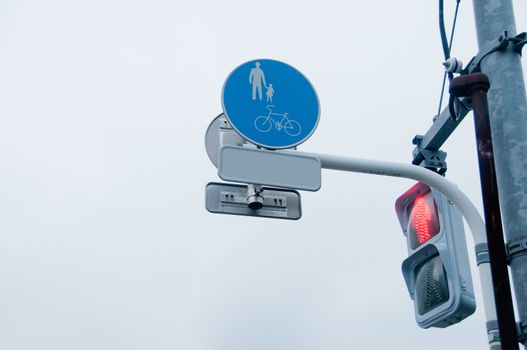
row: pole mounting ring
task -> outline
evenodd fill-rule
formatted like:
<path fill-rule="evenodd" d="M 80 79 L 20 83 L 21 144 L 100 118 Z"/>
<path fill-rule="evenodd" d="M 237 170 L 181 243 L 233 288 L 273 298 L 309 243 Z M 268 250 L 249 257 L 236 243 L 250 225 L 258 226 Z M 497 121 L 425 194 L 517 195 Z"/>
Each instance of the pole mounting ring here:
<path fill-rule="evenodd" d="M 523 46 L 527 43 L 527 33 L 523 32 L 519 34 L 514 37 L 510 37 L 507 31 L 504 31 L 498 38 L 494 40 L 487 44 L 484 48 L 480 50 L 478 54 L 474 57 L 472 59 L 466 67 L 461 73 L 462 75 L 474 72 L 478 72 L 481 71 L 481 61 L 489 55 L 497 51 L 504 51 L 510 48 L 516 53 L 521 56 Z"/>
<path fill-rule="evenodd" d="M 520 254 L 523 255 L 527 254 L 527 236 L 521 236 L 520 238 L 510 241 L 506 244 L 507 261 L 509 265 L 512 260 L 513 259 Z"/>

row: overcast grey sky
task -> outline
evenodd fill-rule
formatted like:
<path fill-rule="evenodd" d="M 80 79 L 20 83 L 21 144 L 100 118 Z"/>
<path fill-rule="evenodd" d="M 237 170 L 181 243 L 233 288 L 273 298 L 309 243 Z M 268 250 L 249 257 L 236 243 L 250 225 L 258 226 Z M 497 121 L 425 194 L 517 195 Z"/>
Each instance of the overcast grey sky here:
<path fill-rule="evenodd" d="M 442 56 L 437 23 L 437 1 L 190 1 L 26 1 L 0 0 L 0 350 L 127 349 L 251 350 L 380 349 L 486 349 L 486 335 L 482 308 L 462 323 L 446 329 L 421 330 L 414 321 L 413 309 L 399 268 L 406 255 L 406 244 L 394 211 L 394 200 L 414 183 L 409 180 L 324 171 L 320 192 L 302 193 L 303 218 L 295 222 L 209 214 L 204 208 L 204 187 L 208 181 L 218 181 L 216 170 L 206 155 L 203 139 L 208 123 L 221 112 L 220 92 L 225 78 L 237 65 L 254 58 L 275 58 L 297 67 L 311 80 L 319 95 L 322 112 L 317 132 L 299 149 L 311 151 L 410 163 L 413 135 L 426 132 L 436 111 L 442 76 Z M 443 148 L 448 152 L 449 177 L 481 208 L 472 121 L 469 116 Z M 467 62 L 477 51 L 471 1 L 462 1 L 452 54 Z M 515 0 L 518 32 L 527 30 L 527 3 Z M 446 1 L 446 23 L 450 28 L 454 1 Z M 474 283 L 480 303 L 478 274 L 473 269 Z M 472 263 L 472 239 L 468 240 Z"/>

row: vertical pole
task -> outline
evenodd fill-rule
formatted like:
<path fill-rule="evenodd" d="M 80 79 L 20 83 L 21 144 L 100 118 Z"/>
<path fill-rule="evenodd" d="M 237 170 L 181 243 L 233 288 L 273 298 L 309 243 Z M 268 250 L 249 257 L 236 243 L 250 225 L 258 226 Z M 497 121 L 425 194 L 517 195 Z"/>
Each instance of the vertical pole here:
<path fill-rule="evenodd" d="M 481 62 L 481 69 L 489 78 L 492 84 L 488 94 L 488 100 L 490 111 L 490 124 L 492 132 L 495 157 L 497 179 L 505 234 L 508 246 L 516 248 L 509 257 L 520 323 L 525 327 L 527 323 L 527 256 L 526 252 L 527 244 L 527 100 L 525 90 L 525 85 L 519 55 L 511 50 L 492 53 Z M 516 35 L 515 23 L 512 0 L 473 0 L 479 49 L 482 49 L 487 43 L 496 39 L 506 30 L 510 36 Z M 526 338 L 521 340 L 526 347 Z"/>
<path fill-rule="evenodd" d="M 498 195 L 498 190 L 495 169 L 493 146 L 489 117 L 489 112 L 487 100 L 487 92 L 490 85 L 487 75 L 480 73 L 475 73 L 454 78 L 451 82 L 449 90 L 452 96 L 459 97 L 471 96 L 473 108 L 479 167 L 489 254 L 498 324 L 501 346 L 505 350 L 519 350 L 512 297 L 508 272 L 506 253 L 503 235 L 500 205 Z"/>

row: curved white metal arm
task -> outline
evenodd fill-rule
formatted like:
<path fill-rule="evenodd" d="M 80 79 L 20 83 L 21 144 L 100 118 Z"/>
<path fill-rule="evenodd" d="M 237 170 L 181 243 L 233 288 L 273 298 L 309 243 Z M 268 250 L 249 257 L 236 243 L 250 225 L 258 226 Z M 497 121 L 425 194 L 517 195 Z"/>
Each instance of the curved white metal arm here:
<path fill-rule="evenodd" d="M 441 192 L 455 204 L 464 216 L 472 232 L 475 244 L 486 243 L 486 232 L 484 223 L 479 213 L 476 208 L 467 196 L 459 189 L 457 185 L 438 174 L 418 166 L 398 163 L 329 155 L 310 153 L 321 160 L 322 168 L 329 169 L 362 173 L 413 179 L 424 183 L 435 188 Z"/>
<path fill-rule="evenodd" d="M 340 156 L 295 151 L 296 154 L 301 153 L 319 158 L 321 161 L 322 168 L 344 171 L 379 175 L 395 177 L 407 178 L 422 182 L 437 189 L 453 202 L 458 208 L 467 222 L 472 234 L 475 245 L 487 243 L 485 224 L 476 208 L 467 196 L 453 183 L 438 174 L 424 168 L 413 165 Z M 478 265 L 480 277 L 485 314 L 487 322 L 497 320 L 490 267 L 490 263 L 482 263 Z"/>

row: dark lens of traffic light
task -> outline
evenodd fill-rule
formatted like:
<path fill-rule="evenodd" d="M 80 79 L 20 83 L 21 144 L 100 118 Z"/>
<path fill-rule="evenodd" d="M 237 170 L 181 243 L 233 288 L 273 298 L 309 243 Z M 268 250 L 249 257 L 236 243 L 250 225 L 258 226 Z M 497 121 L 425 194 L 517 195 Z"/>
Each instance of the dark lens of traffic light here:
<path fill-rule="evenodd" d="M 426 194 L 415 199 L 410 215 L 409 226 L 409 231 L 412 248 L 413 250 L 430 239 L 439 232 L 439 221 L 436 206 L 431 192 L 427 192 Z"/>
<path fill-rule="evenodd" d="M 441 257 L 438 255 L 426 261 L 417 269 L 416 286 L 416 296 L 418 312 L 420 316 L 448 301 L 449 297 L 449 293 L 446 272 L 442 263 Z"/>

